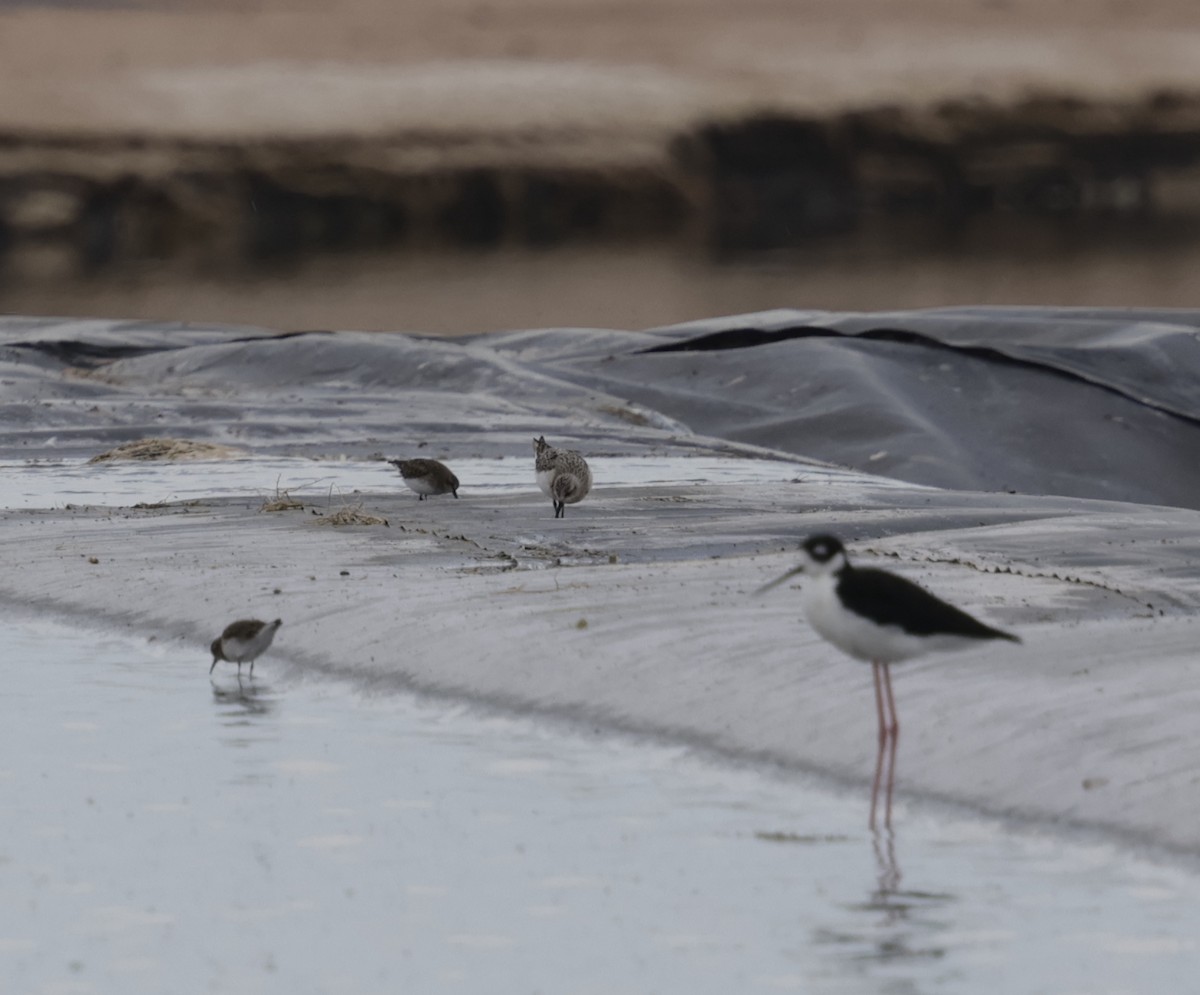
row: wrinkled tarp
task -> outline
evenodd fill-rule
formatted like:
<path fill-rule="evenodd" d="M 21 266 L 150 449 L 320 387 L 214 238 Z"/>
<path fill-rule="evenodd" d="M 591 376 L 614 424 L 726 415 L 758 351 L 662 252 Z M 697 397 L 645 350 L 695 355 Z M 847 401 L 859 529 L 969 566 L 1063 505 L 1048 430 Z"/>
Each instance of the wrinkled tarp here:
<path fill-rule="evenodd" d="M 448 340 L 373 333 L 289 333 L 195 325 L 13 318 L 0 320 L 0 446 L 12 447 L 33 403 L 72 402 L 38 414 L 39 432 L 56 432 L 56 442 L 133 439 L 167 423 L 195 438 L 236 420 L 240 444 L 317 444 L 288 414 L 323 416 L 333 442 L 339 418 L 349 423 L 355 400 L 392 398 L 392 425 L 371 423 L 380 432 L 455 424 L 517 429 L 540 414 L 591 424 L 625 421 L 631 443 L 642 425 L 674 436 L 697 435 L 775 450 L 918 484 L 965 490 L 1065 495 L 1198 508 L 1200 496 L 1200 311 L 959 308 L 863 314 L 784 310 L 703 321 L 648 331 L 553 329 Z M 160 388 L 160 398 L 120 404 L 122 385 Z M 276 392 L 270 404 L 237 394 L 252 387 Z"/>
<path fill-rule="evenodd" d="M 1 601 L 148 634 L 203 682 L 214 621 L 267 610 L 289 619 L 271 662 L 360 681 L 365 689 L 424 690 L 491 707 L 664 737 L 747 761 L 821 772 L 866 785 L 875 757 L 868 668 L 848 666 L 801 620 L 794 592 L 754 599 L 750 593 L 794 564 L 797 545 L 816 530 L 841 534 L 858 562 L 895 568 L 1023 638 L 1022 646 L 985 647 L 903 668 L 903 796 L 956 801 L 1007 817 L 1090 827 L 1125 838 L 1200 853 L 1194 802 L 1195 695 L 1200 511 L 1196 511 L 1195 316 L 1187 314 L 986 310 L 875 315 L 774 312 L 649 331 L 541 330 L 454 340 L 355 332 L 278 335 L 266 330 L 112 322 L 0 321 L 0 458 L 7 505 L 0 509 Z M 585 451 L 597 480 L 589 499 L 558 520 L 534 482 L 531 435 Z M 100 451 L 154 435 L 231 445 L 240 455 L 194 464 L 87 464 Z M 417 454 L 447 458 L 463 480 L 462 500 L 418 502 L 377 454 Z M 314 528 L 314 514 L 359 500 L 390 527 Z M 292 486 L 311 507 L 267 515 L 262 501 Z M 886 480 L 880 471 L 933 483 L 960 480 L 961 491 Z M 867 474 L 816 465 L 812 457 L 867 469 Z"/>

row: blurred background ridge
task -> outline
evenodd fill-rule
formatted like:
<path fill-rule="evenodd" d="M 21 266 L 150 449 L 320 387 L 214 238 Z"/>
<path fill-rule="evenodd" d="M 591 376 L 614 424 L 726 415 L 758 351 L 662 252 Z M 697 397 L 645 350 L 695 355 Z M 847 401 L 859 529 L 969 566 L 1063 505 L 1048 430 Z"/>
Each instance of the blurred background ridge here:
<path fill-rule="evenodd" d="M 856 309 L 954 304 L 1193 305 L 1200 203 L 1200 13 L 1179 0 L 1047 2 L 700 0 L 457 0 L 297 2 L 0 2 L 0 310 L 252 322 L 283 327 L 363 327 L 453 332 L 556 323 L 637 327 L 782 305 Z"/>

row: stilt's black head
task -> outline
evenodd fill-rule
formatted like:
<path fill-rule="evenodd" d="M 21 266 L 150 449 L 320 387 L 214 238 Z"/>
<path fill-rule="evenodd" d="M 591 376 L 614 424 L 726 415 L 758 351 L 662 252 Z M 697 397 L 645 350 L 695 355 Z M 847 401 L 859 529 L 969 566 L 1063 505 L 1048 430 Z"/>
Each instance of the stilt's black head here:
<path fill-rule="evenodd" d="M 845 557 L 845 550 L 841 541 L 836 537 L 830 534 L 819 534 L 809 537 L 802 543 L 802 548 L 814 564 L 827 564 L 836 559 L 839 554 Z"/>
<path fill-rule="evenodd" d="M 817 534 L 806 539 L 801 545 L 801 563 L 781 576 L 761 587 L 754 593 L 761 594 L 783 583 L 796 575 L 803 574 L 813 577 L 819 577 L 838 573 L 847 568 L 848 563 L 843 545 L 839 539 L 829 534 Z"/>

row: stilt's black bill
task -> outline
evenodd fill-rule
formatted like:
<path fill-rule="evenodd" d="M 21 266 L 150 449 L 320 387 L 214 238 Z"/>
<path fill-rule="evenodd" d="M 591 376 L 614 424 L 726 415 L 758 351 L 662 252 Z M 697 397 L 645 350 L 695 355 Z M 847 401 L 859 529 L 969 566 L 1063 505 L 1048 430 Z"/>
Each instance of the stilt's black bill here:
<path fill-rule="evenodd" d="M 753 596 L 758 596 L 780 585 L 788 580 L 804 571 L 803 564 L 787 572 L 774 580 L 767 583 L 753 592 Z"/>

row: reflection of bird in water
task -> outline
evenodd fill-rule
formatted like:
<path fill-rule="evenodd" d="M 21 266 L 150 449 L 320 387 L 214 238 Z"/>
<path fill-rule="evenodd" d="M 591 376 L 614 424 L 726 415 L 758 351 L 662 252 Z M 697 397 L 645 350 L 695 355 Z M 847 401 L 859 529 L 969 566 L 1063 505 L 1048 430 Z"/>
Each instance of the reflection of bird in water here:
<path fill-rule="evenodd" d="M 840 540 L 831 535 L 815 535 L 801 545 L 802 564 L 759 589 L 759 594 L 802 572 L 809 578 L 801 595 L 808 620 L 819 635 L 849 655 L 872 664 L 879 729 L 879 743 L 869 823 L 873 829 L 881 783 L 886 783 L 885 825 L 890 827 L 896 744 L 899 728 L 890 679 L 890 664 L 934 651 L 956 649 L 994 639 L 1020 642 L 1019 638 L 983 623 L 901 576 L 880 569 L 852 567 Z M 884 779 L 885 753 L 887 774 Z"/>
<path fill-rule="evenodd" d="M 210 676 L 218 661 L 234 662 L 238 664 L 238 675 L 240 679 L 241 664 L 249 661 L 251 677 L 255 659 L 263 653 L 271 644 L 276 633 L 282 623 L 279 618 L 270 623 L 252 619 L 243 619 L 230 623 L 219 637 L 212 642 L 210 649 L 213 655 Z"/>
<path fill-rule="evenodd" d="M 878 893 L 881 896 L 889 895 L 897 889 L 902 875 L 897 861 L 894 835 L 890 830 L 883 834 L 876 832 L 872 834 L 872 843 L 878 869 L 877 878 L 879 886 Z"/>
<path fill-rule="evenodd" d="M 556 518 L 565 518 L 565 505 L 577 503 L 583 500 L 589 492 L 592 484 L 592 477 L 589 466 L 581 454 L 573 450 L 557 449 L 549 445 L 543 436 L 533 440 L 535 455 L 535 474 L 539 488 L 552 499 Z"/>
<path fill-rule="evenodd" d="M 890 833 L 874 835 L 876 860 L 878 864 L 877 887 L 864 902 L 854 907 L 870 915 L 870 923 L 855 940 L 864 947 L 864 955 L 879 963 L 910 964 L 917 959 L 940 960 L 946 956 L 946 933 L 954 928 L 954 917 L 942 911 L 956 899 L 952 893 L 899 888 L 900 874 L 894 850 L 894 839 Z"/>
<path fill-rule="evenodd" d="M 446 465 L 435 459 L 418 458 L 407 460 L 393 459 L 386 462 L 397 467 L 406 485 L 417 494 L 421 502 L 428 496 L 450 493 L 456 498 L 459 481 L 455 475 Z"/>
<path fill-rule="evenodd" d="M 225 724 L 244 725 L 246 719 L 269 714 L 275 707 L 274 697 L 270 692 L 270 688 L 258 682 L 244 684 L 240 682 L 236 685 L 224 687 L 212 683 L 213 700 L 217 705 L 226 707 L 225 715 L 236 721 Z"/>

